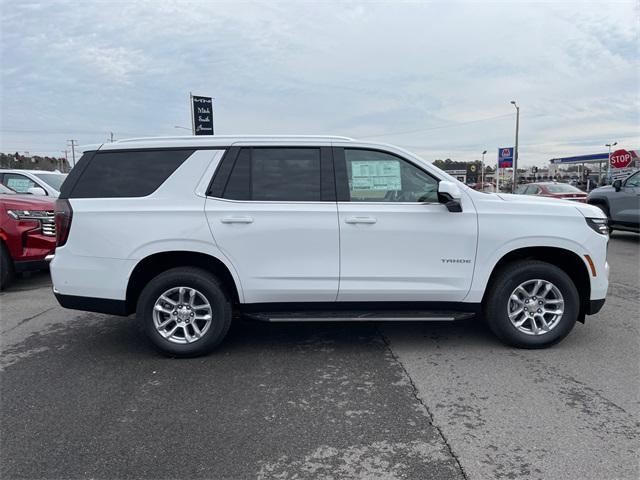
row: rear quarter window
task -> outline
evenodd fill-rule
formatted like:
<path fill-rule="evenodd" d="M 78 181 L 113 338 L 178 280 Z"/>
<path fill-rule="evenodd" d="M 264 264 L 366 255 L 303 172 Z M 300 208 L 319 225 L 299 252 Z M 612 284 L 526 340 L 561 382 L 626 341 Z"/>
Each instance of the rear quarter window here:
<path fill-rule="evenodd" d="M 152 193 L 196 150 L 190 149 L 178 150 L 119 151 L 96 152 L 86 165 L 68 197 L 70 198 L 144 197 Z"/>

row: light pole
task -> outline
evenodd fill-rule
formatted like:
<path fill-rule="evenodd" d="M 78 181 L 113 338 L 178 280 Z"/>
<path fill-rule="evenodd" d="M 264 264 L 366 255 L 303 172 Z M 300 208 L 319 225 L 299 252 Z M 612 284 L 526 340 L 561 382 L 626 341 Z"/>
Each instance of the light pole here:
<path fill-rule="evenodd" d="M 484 164 L 485 154 L 487 153 L 487 149 L 482 152 L 481 171 L 481 181 L 482 187 L 481 187 L 484 191 Z"/>
<path fill-rule="evenodd" d="M 617 144 L 617 140 L 616 142 L 605 144 L 606 147 L 608 147 L 608 156 L 607 171 L 607 175 L 608 177 L 610 172 L 611 166 L 611 147 L 616 146 Z M 601 169 L 600 167 L 599 178 L 599 183 L 601 183 Z"/>
<path fill-rule="evenodd" d="M 517 184 L 517 175 L 518 153 L 518 147 L 519 125 L 519 107 L 513 99 L 510 103 L 516 108 L 516 124 L 515 143 L 513 165 L 513 188 L 512 193 L 515 193 L 516 188 Z"/>

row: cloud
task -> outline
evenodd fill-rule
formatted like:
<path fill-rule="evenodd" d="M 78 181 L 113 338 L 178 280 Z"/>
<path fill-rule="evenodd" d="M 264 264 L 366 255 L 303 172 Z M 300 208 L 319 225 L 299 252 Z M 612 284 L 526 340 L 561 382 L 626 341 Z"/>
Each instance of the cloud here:
<path fill-rule="evenodd" d="M 552 157 L 602 151 L 604 143 L 615 140 L 627 148 L 640 148 L 638 18 L 636 2 L 448 2 L 414 3 L 387 2 L 279 3 L 157 1 L 129 2 L 76 2 L 4 2 L 2 48 L 0 149 L 58 152 L 69 137 L 88 143 L 102 142 L 112 130 L 117 137 L 177 133 L 173 125 L 189 125 L 188 92 L 215 96 L 216 130 L 220 133 L 328 133 L 367 137 L 383 133 L 379 140 L 411 148 L 430 160 L 443 157 L 472 161 L 483 150 L 513 144 L 515 111 L 508 101 L 516 99 L 521 107 L 521 158 L 524 163 L 541 164 Z"/>

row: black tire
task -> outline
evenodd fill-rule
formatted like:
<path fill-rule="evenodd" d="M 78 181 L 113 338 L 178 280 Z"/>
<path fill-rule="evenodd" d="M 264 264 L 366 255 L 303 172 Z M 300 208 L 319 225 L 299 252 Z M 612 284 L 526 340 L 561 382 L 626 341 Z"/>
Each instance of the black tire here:
<path fill-rule="evenodd" d="M 508 345 L 520 348 L 532 349 L 543 348 L 556 344 L 568 335 L 574 326 L 579 313 L 580 302 L 578 292 L 572 280 L 563 270 L 549 263 L 533 260 L 524 260 L 510 263 L 500 269 L 489 286 L 484 302 L 484 309 L 487 322 L 490 328 L 499 339 Z M 560 292 L 564 300 L 564 312 L 557 325 L 547 332 L 540 335 L 533 335 L 522 332 L 516 328 L 510 320 L 508 313 L 509 300 L 516 287 L 530 280 L 542 279 L 553 284 Z"/>
<path fill-rule="evenodd" d="M 0 290 L 3 290 L 9 286 L 12 282 L 14 278 L 15 274 L 13 262 L 10 256 L 7 248 L 4 243 L 0 240 Z"/>
<path fill-rule="evenodd" d="M 209 353 L 219 345 L 227 334 L 231 323 L 232 311 L 231 301 L 224 288 L 217 278 L 208 272 L 197 268 L 189 267 L 182 267 L 169 270 L 160 274 L 151 280 L 142 291 L 137 304 L 137 317 L 146 336 L 156 348 L 166 355 L 174 357 L 194 357 Z M 203 295 L 211 307 L 211 323 L 207 331 L 198 339 L 190 343 L 175 343 L 162 336 L 156 328 L 154 321 L 153 313 L 156 302 L 163 293 L 175 287 L 185 287 L 195 289 Z M 187 327 L 190 333 L 194 332 L 193 327 Z"/>

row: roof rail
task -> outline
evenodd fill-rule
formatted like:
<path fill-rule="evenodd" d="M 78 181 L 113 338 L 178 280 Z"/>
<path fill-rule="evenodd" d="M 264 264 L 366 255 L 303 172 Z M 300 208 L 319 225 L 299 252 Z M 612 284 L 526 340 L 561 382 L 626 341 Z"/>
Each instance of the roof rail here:
<path fill-rule="evenodd" d="M 141 142 L 157 140 L 160 141 L 183 141 L 193 139 L 201 140 L 212 139 L 210 140 L 223 139 L 247 140 L 256 139 L 264 140 L 271 139 L 322 139 L 348 141 L 354 141 L 353 138 L 343 136 L 321 135 L 222 135 L 206 136 L 185 135 L 181 136 L 166 136 L 144 137 L 140 137 L 116 140 L 114 143 L 120 143 Z"/>

